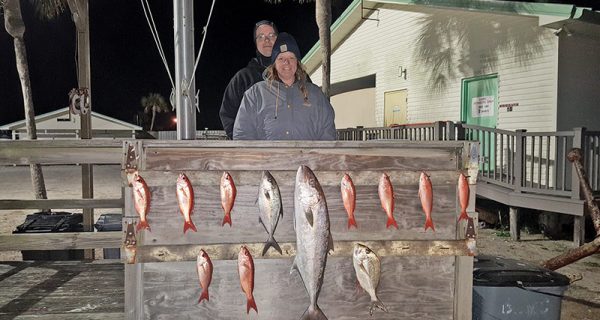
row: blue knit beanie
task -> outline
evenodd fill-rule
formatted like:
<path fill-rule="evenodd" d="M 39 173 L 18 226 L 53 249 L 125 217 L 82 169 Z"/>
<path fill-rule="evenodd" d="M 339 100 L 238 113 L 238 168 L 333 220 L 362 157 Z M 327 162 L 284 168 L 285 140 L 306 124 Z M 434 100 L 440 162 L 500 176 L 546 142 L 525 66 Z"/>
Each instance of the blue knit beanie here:
<path fill-rule="evenodd" d="M 278 36 L 273 46 L 271 57 L 271 63 L 273 64 L 280 53 L 288 52 L 289 51 L 295 54 L 296 58 L 300 61 L 301 57 L 300 51 L 296 41 L 293 36 L 287 33 L 283 32 L 278 35 Z"/>

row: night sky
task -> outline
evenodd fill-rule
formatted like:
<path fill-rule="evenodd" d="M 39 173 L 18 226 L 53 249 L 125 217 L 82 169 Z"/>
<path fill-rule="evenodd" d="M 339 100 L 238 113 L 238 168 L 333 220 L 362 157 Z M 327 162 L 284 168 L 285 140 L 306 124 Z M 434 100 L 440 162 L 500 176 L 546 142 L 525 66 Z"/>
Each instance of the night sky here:
<path fill-rule="evenodd" d="M 152 92 L 157 92 L 168 98 L 171 91 L 171 85 L 149 30 L 140 1 L 132 0 L 90 0 L 90 25 L 92 110 L 134 124 L 134 115 L 142 111 L 140 98 Z M 265 19 L 275 21 L 280 31 L 289 32 L 295 36 L 303 56 L 318 40 L 318 32 L 314 15 L 314 2 L 300 4 L 296 1 L 286 0 L 279 4 L 270 4 L 263 0 L 228 1 L 217 0 L 196 76 L 196 85 L 199 90 L 201 114 L 197 114 L 197 128 L 222 129 L 218 112 L 225 87 L 235 72 L 246 65 L 255 52 L 252 32 L 255 22 Z M 55 20 L 44 21 L 34 15 L 31 2 L 24 0 L 21 5 L 26 28 L 25 36 L 35 111 L 37 115 L 68 106 L 68 92 L 77 85 L 75 64 L 76 58 L 75 27 L 68 10 Z M 15 64 L 13 41 L 4 28 L 0 26 L 0 125 L 24 119 L 24 114 L 21 89 Z M 172 75 L 174 76 L 173 20 L 172 0 L 149 0 L 150 4 Z M 195 53 L 201 44 L 201 31 L 206 22 L 212 0 L 194 1 L 195 11 Z M 173 114 L 160 114 L 154 127 L 160 130 L 175 130 L 171 121 Z M 333 22 L 345 9 L 352 0 L 333 0 Z M 598 3 L 593 0 L 551 1 L 595 7 L 598 11 Z"/>
<path fill-rule="evenodd" d="M 168 99 L 171 91 L 171 84 L 156 47 L 144 15 L 140 1 L 92 0 L 89 7 L 90 18 L 92 110 L 134 124 L 134 115 L 143 110 L 139 99 L 151 92 L 158 92 Z M 314 2 L 302 4 L 289 0 L 279 4 L 271 4 L 261 0 L 228 1 L 217 0 L 215 6 L 196 75 L 196 85 L 199 91 L 201 113 L 197 115 L 197 128 L 222 129 L 218 114 L 223 92 L 230 78 L 255 55 L 252 31 L 255 23 L 266 18 L 275 22 L 279 30 L 292 33 L 296 38 L 303 56 L 318 40 L 318 29 L 315 21 Z M 45 21 L 35 16 L 31 1 L 22 1 L 22 10 L 26 28 L 25 36 L 35 111 L 37 115 L 68 106 L 68 91 L 77 86 L 75 28 L 68 10 L 55 20 Z M 0 125 L 24 119 L 24 114 L 21 89 L 15 64 L 13 41 L 3 28 L 4 16 L 0 33 Z M 174 76 L 173 18 L 173 1 L 150 1 L 150 5 L 168 63 Z M 199 49 L 202 38 L 201 30 L 206 23 L 212 1 L 195 1 L 195 53 Z M 175 130 L 170 121 L 173 114 L 159 114 L 155 128 Z M 334 21 L 351 1 L 334 1 Z"/>

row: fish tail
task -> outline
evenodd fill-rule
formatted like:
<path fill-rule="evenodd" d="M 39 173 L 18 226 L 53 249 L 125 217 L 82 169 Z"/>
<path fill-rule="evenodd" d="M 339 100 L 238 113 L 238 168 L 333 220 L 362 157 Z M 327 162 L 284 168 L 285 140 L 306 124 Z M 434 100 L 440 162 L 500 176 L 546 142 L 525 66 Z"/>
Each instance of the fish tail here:
<path fill-rule="evenodd" d="M 281 254 L 282 254 L 282 250 L 277 242 L 272 235 L 267 241 L 265 244 L 265 245 L 262 253 L 263 257 L 270 247 L 272 247 L 276 250 Z"/>
<path fill-rule="evenodd" d="M 250 309 L 253 309 L 258 313 L 257 307 L 253 296 L 251 296 L 247 301 L 247 314 L 249 313 Z"/>
<path fill-rule="evenodd" d="M 198 301 L 199 304 L 202 300 L 204 300 L 209 301 L 209 295 L 208 288 L 207 288 L 203 290 Z"/>
<path fill-rule="evenodd" d="M 194 230 L 192 231 L 197 232 L 196 226 L 194 225 L 193 221 L 189 220 L 191 221 L 186 221 L 184 224 L 183 233 L 185 234 L 187 231 L 189 229 Z"/>
<path fill-rule="evenodd" d="M 371 301 L 369 308 L 370 315 L 372 316 L 374 307 L 375 308 L 378 308 L 387 313 L 388 311 L 387 307 L 377 298 L 377 300 Z"/>
<path fill-rule="evenodd" d="M 426 219 L 425 227 L 425 231 L 429 228 L 431 228 L 434 232 L 435 230 L 434 225 L 431 217 L 429 215 Z"/>
<path fill-rule="evenodd" d="M 151 230 L 149 225 L 147 221 L 139 221 L 139 222 L 136 227 L 136 232 L 138 232 L 143 229 L 148 229 L 149 231 Z"/>
<path fill-rule="evenodd" d="M 348 229 L 350 229 L 353 225 L 356 228 L 358 228 L 356 221 L 354 216 L 352 215 L 353 216 L 349 217 L 348 224 Z"/>
<path fill-rule="evenodd" d="M 318 305 L 315 304 L 314 307 L 310 305 L 301 317 L 301 320 L 328 320 L 328 319 L 321 309 L 320 309 Z"/>
<path fill-rule="evenodd" d="M 230 226 L 231 227 L 232 225 L 231 217 L 230 213 L 227 213 L 224 217 L 222 224 L 223 227 L 227 222 Z"/>
<path fill-rule="evenodd" d="M 388 228 L 393 225 L 397 230 L 398 228 L 397 222 L 396 222 L 394 217 L 392 216 L 390 217 L 388 217 L 387 224 L 386 223 L 386 228 Z"/>
<path fill-rule="evenodd" d="M 463 220 L 468 220 L 469 217 L 466 211 L 467 210 L 461 210 L 460 217 L 459 215 L 458 221 L 462 220 L 465 219 Z"/>

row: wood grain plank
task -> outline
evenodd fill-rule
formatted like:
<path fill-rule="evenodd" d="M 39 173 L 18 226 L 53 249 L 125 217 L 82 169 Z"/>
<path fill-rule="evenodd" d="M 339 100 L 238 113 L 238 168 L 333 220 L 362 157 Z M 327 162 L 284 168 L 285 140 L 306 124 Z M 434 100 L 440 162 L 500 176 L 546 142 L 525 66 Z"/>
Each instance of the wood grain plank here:
<path fill-rule="evenodd" d="M 335 240 L 456 240 L 456 202 L 454 185 L 434 185 L 434 194 L 433 219 L 437 231 L 424 231 L 425 218 L 418 197 L 418 186 L 402 185 L 394 187 L 396 205 L 395 216 L 400 229 L 386 228 L 386 216 L 381 207 L 376 186 L 357 186 L 356 218 L 359 229 L 347 230 L 347 215 L 343 206 L 338 186 L 324 186 L 331 223 L 331 231 Z M 151 187 L 152 201 L 148 218 L 152 231 L 142 230 L 139 245 L 240 243 L 265 241 L 267 236 L 263 228 L 258 222 L 258 209 L 255 203 L 257 191 L 255 187 L 245 186 L 238 187 L 238 194 L 232 213 L 233 226 L 221 226 L 223 215 L 218 187 L 214 186 L 195 186 L 195 210 L 192 218 L 199 231 L 183 233 L 183 218 L 179 212 L 174 187 Z M 280 186 L 284 213 L 275 233 L 275 237 L 278 241 L 287 242 L 296 241 L 292 223 L 293 213 L 293 186 Z"/>
<path fill-rule="evenodd" d="M 246 315 L 246 299 L 240 288 L 236 261 L 214 261 L 213 279 L 210 289 L 210 301 L 197 304 L 200 291 L 194 262 L 164 263 L 145 263 L 144 286 L 145 297 L 144 306 L 144 318 L 177 319 L 298 319 L 308 305 L 308 297 L 297 271 L 290 274 L 292 259 L 256 259 L 255 264 L 255 285 L 254 294 L 259 312 Z M 389 314 L 376 309 L 373 319 L 452 319 L 454 257 L 387 257 L 382 259 L 382 276 L 378 291 L 380 298 L 389 309 Z M 330 319 L 367 319 L 370 298 L 365 291 L 357 292 L 355 274 L 350 258 L 328 258 L 322 290 L 319 299 L 319 306 Z"/>
<path fill-rule="evenodd" d="M 0 266 L 10 265 L 9 274 L 0 273 L 2 277 L 0 283 L 0 319 L 18 319 L 22 318 L 31 319 L 38 317 L 42 319 L 98 319 L 90 316 L 100 314 L 108 317 L 120 315 L 122 319 L 124 310 L 123 297 L 123 265 L 119 263 L 95 263 L 76 261 L 44 262 L 0 262 Z"/>
<path fill-rule="evenodd" d="M 344 174 L 348 173 L 351 177 L 355 186 L 373 185 L 377 185 L 380 177 L 384 172 L 388 174 L 393 185 L 417 185 L 421 171 L 388 170 L 382 171 L 373 171 L 369 170 L 361 171 L 345 171 L 314 171 L 314 172 L 322 186 L 339 186 Z M 137 171 L 151 187 L 166 186 L 175 186 L 179 173 L 185 173 L 188 177 L 194 186 L 219 186 L 223 171 L 182 170 L 180 171 Z M 237 186 L 253 186 L 257 189 L 260 182 L 262 170 L 244 171 L 238 171 L 228 170 L 234 181 Z M 435 171 L 427 171 L 431 179 L 433 184 L 438 185 L 449 184 L 456 185 L 459 173 L 455 170 Z M 293 186 L 295 182 L 296 170 L 291 171 L 272 171 L 271 173 L 280 186 Z"/>
<path fill-rule="evenodd" d="M 120 164 L 122 156 L 122 146 L 123 142 L 119 140 L 113 140 L 91 139 L 87 141 L 79 140 L 47 140 L 25 141 L 0 141 L 0 165 L 26 165 L 34 163 L 41 164 Z"/>
<path fill-rule="evenodd" d="M 124 199 L 37 199 L 33 200 L 25 199 L 21 200 L 11 199 L 0 199 L 0 210 L 17 209 L 37 209 L 41 208 L 58 209 L 69 209 L 92 208 L 122 208 L 124 205 Z"/>
<path fill-rule="evenodd" d="M 22 234 L 0 235 L 0 251 L 40 250 L 55 250 L 78 249 L 111 248 L 120 247 L 122 244 L 123 232 L 117 231 L 112 232 L 99 232 L 61 233 L 34 233 Z"/>
<path fill-rule="evenodd" d="M 466 240 L 448 240 L 444 241 L 436 240 L 392 241 L 359 241 L 373 250 L 379 257 L 400 256 L 464 256 L 473 255 L 467 247 Z M 211 245 L 169 245 L 155 246 L 147 245 L 137 248 L 136 262 L 140 263 L 157 262 L 195 261 L 201 249 L 208 253 L 212 260 L 236 260 L 242 244 L 215 244 Z M 283 253 L 281 254 L 273 250 L 268 251 L 265 256 L 261 256 L 264 243 L 243 243 L 256 259 L 278 259 L 296 256 L 296 242 L 279 242 Z M 329 257 L 352 257 L 354 244 L 358 241 L 334 241 L 335 250 L 329 253 Z"/>
<path fill-rule="evenodd" d="M 182 149 L 164 148 L 145 149 L 147 156 L 144 162 L 143 170 L 214 170 L 218 171 L 227 170 L 296 170 L 301 165 L 306 165 L 315 171 L 356 170 L 457 170 L 456 153 L 460 150 L 450 149 L 389 149 L 367 148 L 363 150 L 359 149 L 315 149 L 285 148 L 257 149 L 247 148 L 243 149 L 223 148 L 210 149 L 194 148 Z"/>

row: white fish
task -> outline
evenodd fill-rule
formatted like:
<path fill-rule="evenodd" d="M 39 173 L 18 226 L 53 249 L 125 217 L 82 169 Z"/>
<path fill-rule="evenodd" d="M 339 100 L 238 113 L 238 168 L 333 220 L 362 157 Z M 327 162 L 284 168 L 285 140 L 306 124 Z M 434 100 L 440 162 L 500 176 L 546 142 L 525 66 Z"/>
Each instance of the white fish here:
<path fill-rule="evenodd" d="M 387 308 L 379 299 L 376 292 L 380 280 L 381 270 L 379 257 L 367 246 L 358 243 L 354 245 L 353 256 L 353 264 L 358 281 L 362 288 L 370 295 L 371 299 L 369 310 L 371 316 L 375 307 L 379 308 L 385 312 L 388 312 Z"/>
<path fill-rule="evenodd" d="M 327 253 L 333 245 L 330 230 L 330 221 L 325 197 L 322 189 L 316 177 L 310 168 L 301 165 L 297 172 L 295 185 L 294 208 L 294 225 L 296 233 L 296 241 L 297 251 L 292 268 L 299 272 L 309 296 L 310 304 L 300 319 L 328 319 L 317 303 L 323 280 L 327 259 Z"/>

